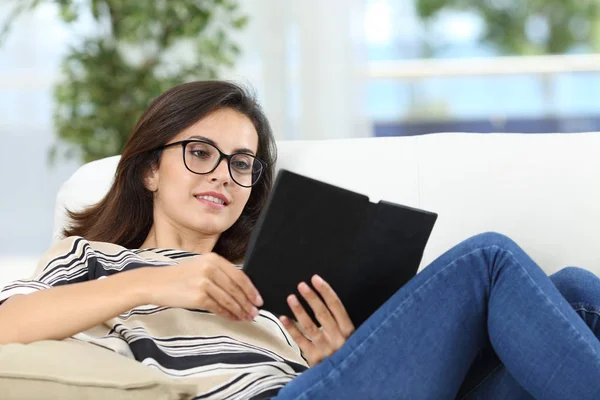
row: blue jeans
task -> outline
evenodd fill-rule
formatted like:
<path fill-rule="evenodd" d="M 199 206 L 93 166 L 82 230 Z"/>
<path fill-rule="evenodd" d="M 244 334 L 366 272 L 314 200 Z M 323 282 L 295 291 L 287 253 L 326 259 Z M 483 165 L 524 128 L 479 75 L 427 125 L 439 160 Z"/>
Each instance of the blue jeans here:
<path fill-rule="evenodd" d="M 474 364 L 467 378 L 472 378 L 468 385 L 463 385 L 463 391 L 457 398 L 461 400 L 486 400 L 493 399 L 528 400 L 533 398 L 526 390 L 522 388 L 506 369 L 490 346 L 482 352 L 479 358 Z M 572 267 L 567 267 L 549 277 L 563 296 L 596 336 L 600 340 L 600 279 L 592 273 L 583 269 Z"/>
<path fill-rule="evenodd" d="M 454 399 L 481 352 L 491 347 L 501 364 L 480 382 L 466 398 L 509 399 L 519 398 L 556 399 L 600 399 L 600 341 L 544 272 L 510 238 L 494 233 L 486 233 L 467 240 L 444 254 L 400 289 L 356 331 L 338 351 L 290 382 L 279 393 L 276 399 Z M 599 283 L 595 282 L 592 292 L 598 294 Z M 582 298 L 583 308 L 589 311 L 586 300 Z M 560 287 L 560 273 L 556 281 Z"/>

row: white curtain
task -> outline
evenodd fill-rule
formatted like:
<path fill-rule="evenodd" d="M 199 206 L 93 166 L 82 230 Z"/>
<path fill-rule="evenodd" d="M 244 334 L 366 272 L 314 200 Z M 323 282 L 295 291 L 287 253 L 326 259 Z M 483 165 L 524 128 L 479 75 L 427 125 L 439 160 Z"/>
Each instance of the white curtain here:
<path fill-rule="evenodd" d="M 267 0 L 246 0 L 241 3 L 244 11 L 250 18 L 249 26 L 236 38 L 242 49 L 242 55 L 236 67 L 226 77 L 248 83 L 256 88 L 260 99 L 271 122 L 277 139 L 326 139 L 371 136 L 371 128 L 367 118 L 366 96 L 364 73 L 366 69 L 366 48 L 364 36 L 364 12 L 366 0 L 287 0 L 283 1 Z"/>

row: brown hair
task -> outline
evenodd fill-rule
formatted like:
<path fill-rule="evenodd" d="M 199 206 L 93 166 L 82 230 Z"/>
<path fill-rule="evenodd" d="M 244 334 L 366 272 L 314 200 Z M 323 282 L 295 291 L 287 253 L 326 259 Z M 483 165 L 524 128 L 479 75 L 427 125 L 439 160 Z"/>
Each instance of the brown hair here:
<path fill-rule="evenodd" d="M 144 186 L 144 178 L 149 170 L 159 163 L 161 152 L 153 150 L 167 143 L 179 133 L 212 112 L 225 108 L 231 108 L 245 115 L 252 121 L 259 137 L 257 156 L 268 164 L 260 180 L 253 188 L 248 201 L 239 219 L 226 231 L 222 233 L 213 251 L 232 261 L 242 259 L 247 249 L 249 237 L 272 186 L 276 156 L 275 144 L 270 125 L 255 97 L 245 88 L 233 83 L 221 81 L 199 81 L 179 85 L 166 91 L 153 101 L 138 121 L 122 152 L 113 183 L 108 193 L 100 202 L 80 212 L 67 211 L 72 223 L 62 231 L 64 236 L 81 236 L 89 240 L 113 243 L 129 248 L 139 248 L 146 238 L 153 223 L 153 194 Z"/>

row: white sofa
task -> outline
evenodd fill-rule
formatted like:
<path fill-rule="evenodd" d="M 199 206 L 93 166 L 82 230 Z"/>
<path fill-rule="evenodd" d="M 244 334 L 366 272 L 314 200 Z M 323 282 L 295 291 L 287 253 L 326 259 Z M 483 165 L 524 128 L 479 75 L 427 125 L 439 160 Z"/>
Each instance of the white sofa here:
<path fill-rule="evenodd" d="M 600 274 L 600 133 L 570 134 L 479 134 L 449 133 L 412 137 L 378 138 L 320 141 L 291 141 L 278 143 L 279 153 L 278 166 L 369 195 L 372 200 L 383 199 L 438 212 L 439 218 L 426 250 L 422 265 L 426 265 L 451 246 L 476 233 L 487 231 L 501 232 L 513 238 L 550 274 L 567 265 L 576 265 Z M 54 226 L 55 240 L 65 222 L 64 208 L 77 209 L 99 200 L 110 185 L 119 157 L 112 157 L 82 166 L 63 186 L 58 193 Z"/>
<path fill-rule="evenodd" d="M 443 134 L 413 137 L 279 143 L 279 168 L 285 168 L 367 194 L 374 200 L 384 199 L 439 212 L 439 219 L 426 250 L 423 266 L 454 244 L 476 233 L 490 230 L 502 232 L 512 237 L 528 251 L 549 274 L 566 265 L 578 265 L 600 275 L 600 254 L 596 246 L 600 235 L 596 232 L 600 222 L 600 133 L 562 135 L 503 135 Z M 40 345 L 64 355 L 64 342 L 38 342 L 26 347 L 7 347 L 2 351 L 4 365 L 8 366 L 0 378 L 0 385 L 11 389 L 14 398 L 25 398 L 15 393 L 53 393 L 61 389 L 62 398 L 113 398 L 122 392 L 129 399 L 134 398 L 131 389 L 136 387 L 140 398 L 147 398 L 148 381 L 164 395 L 168 390 L 172 398 L 194 393 L 194 387 L 180 387 L 153 376 L 130 360 L 118 357 L 107 361 L 92 371 L 81 371 L 80 359 L 99 359 L 88 353 L 89 349 L 75 349 L 57 369 L 55 365 L 47 366 L 45 362 L 53 359 Z M 56 241 L 65 222 L 65 207 L 75 210 L 98 201 L 110 186 L 119 157 L 112 157 L 82 166 L 61 188 L 57 197 L 54 232 Z M 21 361 L 21 371 L 27 379 L 12 379 L 16 360 Z M 119 371 L 118 376 L 98 376 L 99 372 Z M 100 385 L 90 381 L 90 376 L 100 381 Z M 128 386 L 122 391 L 124 378 Z M 25 277 L 33 271 L 23 271 Z M 85 384 L 80 383 L 82 373 Z"/>

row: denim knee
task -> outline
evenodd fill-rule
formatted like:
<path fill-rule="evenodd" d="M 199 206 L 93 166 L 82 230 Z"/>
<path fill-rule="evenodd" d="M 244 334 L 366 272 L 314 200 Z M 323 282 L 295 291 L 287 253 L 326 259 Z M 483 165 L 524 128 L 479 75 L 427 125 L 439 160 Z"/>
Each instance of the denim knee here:
<path fill-rule="evenodd" d="M 466 240 L 465 242 L 474 247 L 487 247 L 494 246 L 504 250 L 512 250 L 519 247 L 512 239 L 505 235 L 495 232 L 485 232 L 474 236 Z"/>
<path fill-rule="evenodd" d="M 596 275 L 589 271 L 578 267 L 567 267 L 550 276 L 551 280 L 568 302 L 573 304 L 578 303 L 588 304 L 600 307 L 600 279 Z"/>
<path fill-rule="evenodd" d="M 562 269 L 551 275 L 552 278 L 558 282 L 563 282 L 566 284 L 581 281 L 598 279 L 598 277 L 592 272 L 582 268 L 574 266 L 570 266 Z"/>
<path fill-rule="evenodd" d="M 502 234 L 494 232 L 486 232 L 474 236 L 467 239 L 455 247 L 456 253 L 449 252 L 450 256 L 458 258 L 465 254 L 478 253 L 481 262 L 473 265 L 484 266 L 488 272 L 494 274 L 494 271 L 498 271 L 498 266 L 502 269 L 510 268 L 515 264 L 511 262 L 504 262 L 511 260 L 512 256 L 522 254 L 520 247 L 510 238 Z"/>

